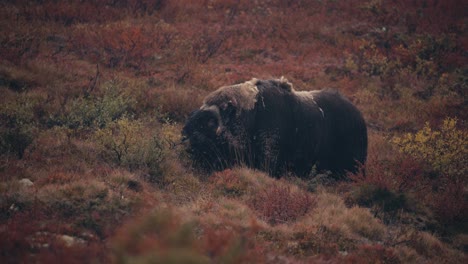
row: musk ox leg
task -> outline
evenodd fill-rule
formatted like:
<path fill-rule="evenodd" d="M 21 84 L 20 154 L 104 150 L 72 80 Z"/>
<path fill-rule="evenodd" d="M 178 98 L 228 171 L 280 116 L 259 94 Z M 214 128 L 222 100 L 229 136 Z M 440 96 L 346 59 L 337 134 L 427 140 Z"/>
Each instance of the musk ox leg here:
<path fill-rule="evenodd" d="M 271 175 L 278 177 L 283 173 L 285 169 L 283 165 L 285 165 L 284 157 L 282 156 L 280 143 L 279 139 L 280 139 L 278 131 L 274 130 L 272 131 L 261 131 L 257 137 L 256 135 L 256 145 L 255 149 L 256 156 L 254 157 L 255 163 L 256 168 L 267 172 Z"/>

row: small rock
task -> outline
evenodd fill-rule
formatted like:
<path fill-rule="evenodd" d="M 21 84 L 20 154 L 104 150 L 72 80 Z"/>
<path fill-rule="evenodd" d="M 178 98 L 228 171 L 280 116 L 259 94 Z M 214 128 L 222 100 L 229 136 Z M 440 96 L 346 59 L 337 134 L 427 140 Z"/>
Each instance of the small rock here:
<path fill-rule="evenodd" d="M 82 232 L 80 236 L 85 239 L 87 240 L 91 240 L 95 239 L 95 237 L 92 233 L 86 232 Z"/>
<path fill-rule="evenodd" d="M 12 204 L 9 209 L 11 211 L 15 212 L 19 210 L 19 208 L 16 204 Z"/>
<path fill-rule="evenodd" d="M 20 180 L 19 181 L 19 182 L 22 186 L 27 187 L 33 186 L 34 184 L 30 179 L 24 178 Z"/>
<path fill-rule="evenodd" d="M 60 235 L 59 238 L 64 242 L 67 247 L 69 247 L 73 246 L 77 244 L 82 244 L 86 242 L 83 239 L 74 237 L 73 236 L 65 235 Z"/>

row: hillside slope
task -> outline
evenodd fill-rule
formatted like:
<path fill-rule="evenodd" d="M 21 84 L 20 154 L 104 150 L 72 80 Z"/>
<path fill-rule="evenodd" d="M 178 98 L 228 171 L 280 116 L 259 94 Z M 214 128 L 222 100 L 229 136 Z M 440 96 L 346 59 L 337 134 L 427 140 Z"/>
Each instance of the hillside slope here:
<path fill-rule="evenodd" d="M 463 0 L 392 1 L 364 0 L 288 1 L 282 0 L 236 1 L 206 0 L 188 1 L 178 0 L 32 1 L 0 1 L 0 261 L 6 263 L 322 263 L 466 263 L 468 244 L 468 188 L 467 167 L 468 147 L 467 104 L 468 56 L 467 15 Z M 334 182 L 329 175 L 311 171 L 309 178 L 302 180 L 290 174 L 276 180 L 261 172 L 239 167 L 206 176 L 191 169 L 190 158 L 179 143 L 181 128 L 189 113 L 200 106 L 204 96 L 221 86 L 258 78 L 278 78 L 282 76 L 291 81 L 297 90 L 312 90 L 332 87 L 347 96 L 362 112 L 368 125 L 370 143 L 366 174 L 350 175 L 347 182 Z"/>

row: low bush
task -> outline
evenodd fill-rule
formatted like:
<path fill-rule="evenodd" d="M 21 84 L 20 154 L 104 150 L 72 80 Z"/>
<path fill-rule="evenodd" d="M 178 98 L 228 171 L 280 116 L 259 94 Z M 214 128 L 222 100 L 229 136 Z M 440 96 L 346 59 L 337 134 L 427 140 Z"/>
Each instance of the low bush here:
<path fill-rule="evenodd" d="M 466 176 L 468 172 L 467 164 L 468 162 L 468 133 L 457 128 L 457 119 L 450 118 L 446 118 L 438 129 L 432 129 L 427 122 L 423 128 L 415 133 L 409 133 L 400 137 L 394 137 L 392 141 L 398 146 L 400 151 L 423 161 L 430 165 L 435 174 L 433 179 L 431 179 L 432 191 L 426 197 L 428 203 L 434 210 L 439 220 L 445 223 L 456 223 L 467 217 L 466 209 L 468 206 L 468 195 L 466 192 L 465 187 L 468 182 Z"/>
<path fill-rule="evenodd" d="M 131 116 L 134 111 L 136 102 L 132 95 L 126 93 L 118 82 L 114 80 L 103 85 L 102 90 L 102 95 L 92 94 L 85 95 L 74 99 L 70 102 L 64 105 L 62 112 L 58 113 L 49 120 L 49 125 L 55 125 L 64 126 L 74 130 L 86 130 L 106 127 L 111 122 L 125 116 Z"/>
<path fill-rule="evenodd" d="M 164 159 L 163 144 L 156 131 L 149 130 L 143 126 L 142 121 L 129 119 L 125 117 L 109 124 L 105 127 L 96 131 L 94 138 L 100 147 L 101 156 L 104 160 L 119 166 L 127 168 L 131 170 L 142 169 L 147 169 L 149 174 L 155 179 L 159 176 L 161 163 Z"/>
<path fill-rule="evenodd" d="M 381 210 L 384 212 L 395 212 L 401 209 L 407 209 L 407 196 L 403 193 L 396 193 L 388 189 L 379 187 L 371 184 L 363 184 L 356 188 L 352 194 L 353 200 L 358 204 L 362 206 L 371 207 L 377 206 Z"/>
<path fill-rule="evenodd" d="M 355 206 L 347 208 L 342 198 L 336 195 L 322 191 L 316 197 L 317 204 L 313 211 L 308 216 L 304 223 L 317 226 L 323 226 L 340 233 L 345 237 L 357 239 L 357 238 L 362 237 L 374 241 L 382 241 L 386 232 L 386 226 L 378 219 L 374 217 L 368 209 Z"/>
<path fill-rule="evenodd" d="M 457 128 L 457 119 L 451 118 L 446 118 L 443 122 L 439 129 L 435 130 L 430 127 L 428 122 L 421 130 L 415 133 L 409 133 L 401 137 L 394 137 L 392 141 L 398 146 L 401 152 L 406 153 L 414 157 L 428 162 L 437 173 L 441 175 L 448 175 L 453 178 L 464 179 L 468 172 L 467 163 L 468 165 L 468 133 Z"/>
<path fill-rule="evenodd" d="M 261 218 L 273 225 L 291 222 L 308 213 L 314 207 L 314 198 L 308 193 L 299 189 L 295 189 L 288 185 L 281 182 L 275 182 L 275 183 L 263 189 L 258 190 L 255 195 L 252 196 L 250 202 L 252 208 L 259 214 Z"/>
<path fill-rule="evenodd" d="M 375 212 L 395 214 L 401 210 L 410 211 L 418 210 L 419 202 L 415 198 L 423 199 L 432 187 L 430 176 L 431 175 L 418 160 L 406 155 L 398 155 L 392 152 L 392 156 L 383 158 L 371 153 L 365 167 L 361 171 L 356 174 L 350 174 L 349 176 L 352 181 L 352 189 L 348 197 L 352 203 L 372 208 Z"/>
<path fill-rule="evenodd" d="M 247 193 L 249 186 L 249 182 L 234 171 L 229 169 L 221 172 L 217 172 L 208 179 L 211 183 L 215 192 L 220 192 L 220 194 L 227 196 L 236 197 L 241 196 Z"/>

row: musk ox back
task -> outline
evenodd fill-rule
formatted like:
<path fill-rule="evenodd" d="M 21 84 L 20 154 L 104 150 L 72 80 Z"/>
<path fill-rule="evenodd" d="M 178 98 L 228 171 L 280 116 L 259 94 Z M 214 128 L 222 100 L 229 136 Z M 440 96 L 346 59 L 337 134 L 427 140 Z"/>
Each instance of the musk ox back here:
<path fill-rule="evenodd" d="M 237 165 L 243 165 L 262 170 L 276 176 L 288 171 L 300 176 L 308 176 L 314 165 L 319 170 L 330 170 L 336 175 L 342 175 L 346 172 L 356 172 L 358 165 L 365 163 L 367 152 L 367 132 L 365 122 L 358 109 L 337 92 L 332 90 L 310 91 L 295 91 L 291 83 L 283 78 L 277 80 L 253 80 L 240 84 L 222 87 L 208 95 L 205 99 L 201 108 L 193 112 L 184 126 L 182 133 L 188 143 L 188 149 L 196 167 L 206 171 L 221 170 Z"/>

